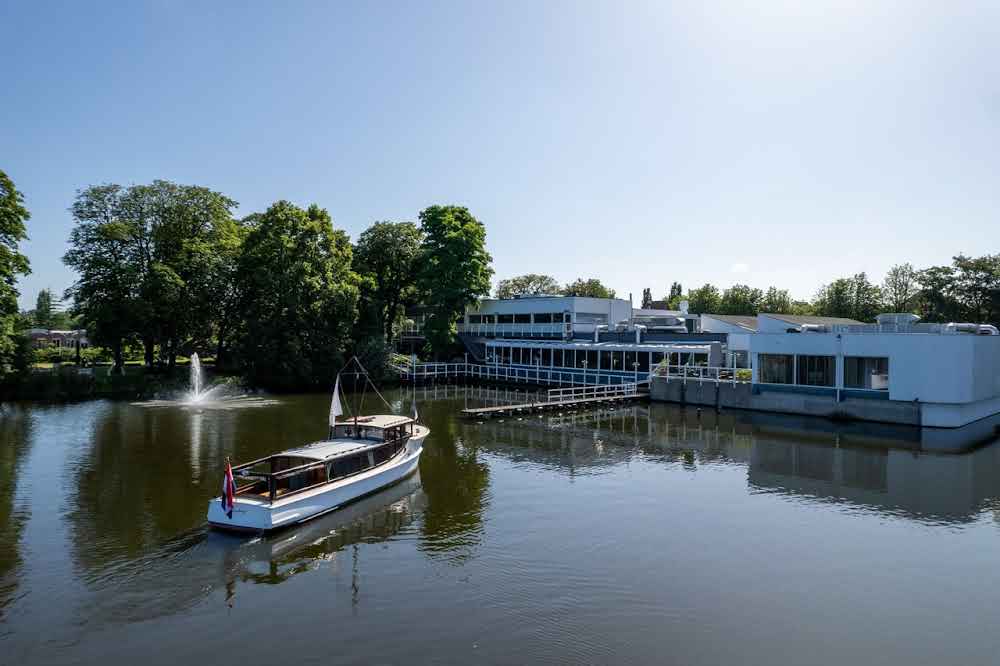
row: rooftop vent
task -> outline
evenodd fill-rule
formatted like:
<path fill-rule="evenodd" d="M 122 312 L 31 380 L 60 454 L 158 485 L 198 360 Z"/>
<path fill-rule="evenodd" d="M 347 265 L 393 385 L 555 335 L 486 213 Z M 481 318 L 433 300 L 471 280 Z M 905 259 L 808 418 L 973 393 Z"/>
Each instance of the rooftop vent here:
<path fill-rule="evenodd" d="M 910 313 L 884 313 L 876 316 L 876 322 L 881 325 L 911 326 L 920 321 L 920 316 Z"/>

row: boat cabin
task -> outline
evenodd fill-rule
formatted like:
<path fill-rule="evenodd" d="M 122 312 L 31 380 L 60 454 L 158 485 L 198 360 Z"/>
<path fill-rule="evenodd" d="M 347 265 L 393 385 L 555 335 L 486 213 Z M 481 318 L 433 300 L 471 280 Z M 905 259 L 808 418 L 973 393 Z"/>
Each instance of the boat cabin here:
<path fill-rule="evenodd" d="M 356 418 L 332 428 L 330 440 L 316 442 L 233 467 L 232 471 L 237 483 L 236 495 L 270 502 L 359 474 L 386 463 L 404 451 L 408 440 L 414 433 L 415 423 L 413 419 L 394 415 L 379 415 Z"/>

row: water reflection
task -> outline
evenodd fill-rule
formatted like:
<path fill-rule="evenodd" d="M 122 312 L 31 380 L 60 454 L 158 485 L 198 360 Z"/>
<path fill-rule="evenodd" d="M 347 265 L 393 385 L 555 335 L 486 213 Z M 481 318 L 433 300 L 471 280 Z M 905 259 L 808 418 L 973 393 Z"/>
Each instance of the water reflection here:
<path fill-rule="evenodd" d="M 841 502 L 889 515 L 929 522 L 961 523 L 975 520 L 978 515 L 1000 504 L 1000 447 L 996 443 L 968 450 L 967 445 L 993 432 L 992 423 L 979 423 L 969 429 L 950 431 L 875 424 L 832 422 L 828 420 L 742 412 L 715 412 L 654 403 L 541 415 L 531 414 L 482 422 L 460 422 L 455 436 L 468 445 L 503 456 L 516 463 L 542 465 L 574 475 L 610 472 L 616 466 L 638 458 L 680 465 L 692 471 L 705 464 L 733 464 L 745 466 L 751 491 L 781 493 L 801 501 Z M 509 397 L 477 386 L 469 391 L 478 404 L 488 404 Z M 469 400 L 460 387 L 450 387 L 452 400 Z M 941 449 L 959 449 L 958 453 L 938 453 Z"/>
<path fill-rule="evenodd" d="M 0 623 L 4 619 L 7 607 L 18 596 L 19 576 L 22 564 L 22 557 L 20 552 L 22 531 L 30 515 L 30 508 L 27 502 L 20 499 L 18 489 L 24 462 L 30 450 L 32 440 L 33 421 L 29 411 L 17 405 L 0 405 Z"/>

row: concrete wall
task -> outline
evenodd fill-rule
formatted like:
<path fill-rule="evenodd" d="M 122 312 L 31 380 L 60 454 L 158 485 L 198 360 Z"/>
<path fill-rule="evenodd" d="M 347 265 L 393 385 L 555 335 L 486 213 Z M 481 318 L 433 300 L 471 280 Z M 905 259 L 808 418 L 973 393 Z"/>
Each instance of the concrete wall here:
<path fill-rule="evenodd" d="M 651 383 L 651 400 L 710 407 L 745 409 L 760 411 L 880 422 L 907 425 L 921 425 L 921 405 L 914 403 L 899 403 L 886 400 L 855 398 L 847 398 L 837 402 L 835 395 L 816 395 L 779 391 L 758 390 L 749 383 L 703 382 L 654 377 Z"/>

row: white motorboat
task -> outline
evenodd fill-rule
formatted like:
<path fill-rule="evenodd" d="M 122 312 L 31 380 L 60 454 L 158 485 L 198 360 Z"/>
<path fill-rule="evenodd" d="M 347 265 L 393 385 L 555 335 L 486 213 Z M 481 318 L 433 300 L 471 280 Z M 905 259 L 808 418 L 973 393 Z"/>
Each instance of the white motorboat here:
<path fill-rule="evenodd" d="M 304 445 L 249 462 L 227 468 L 223 496 L 210 500 L 207 517 L 210 526 L 230 530 L 260 532 L 288 527 L 331 512 L 346 504 L 401 481 L 416 472 L 424 441 L 431 431 L 413 418 L 397 415 L 356 416 L 342 423 L 336 421 L 341 414 L 338 376 L 330 413 L 330 435 L 328 439 Z"/>

